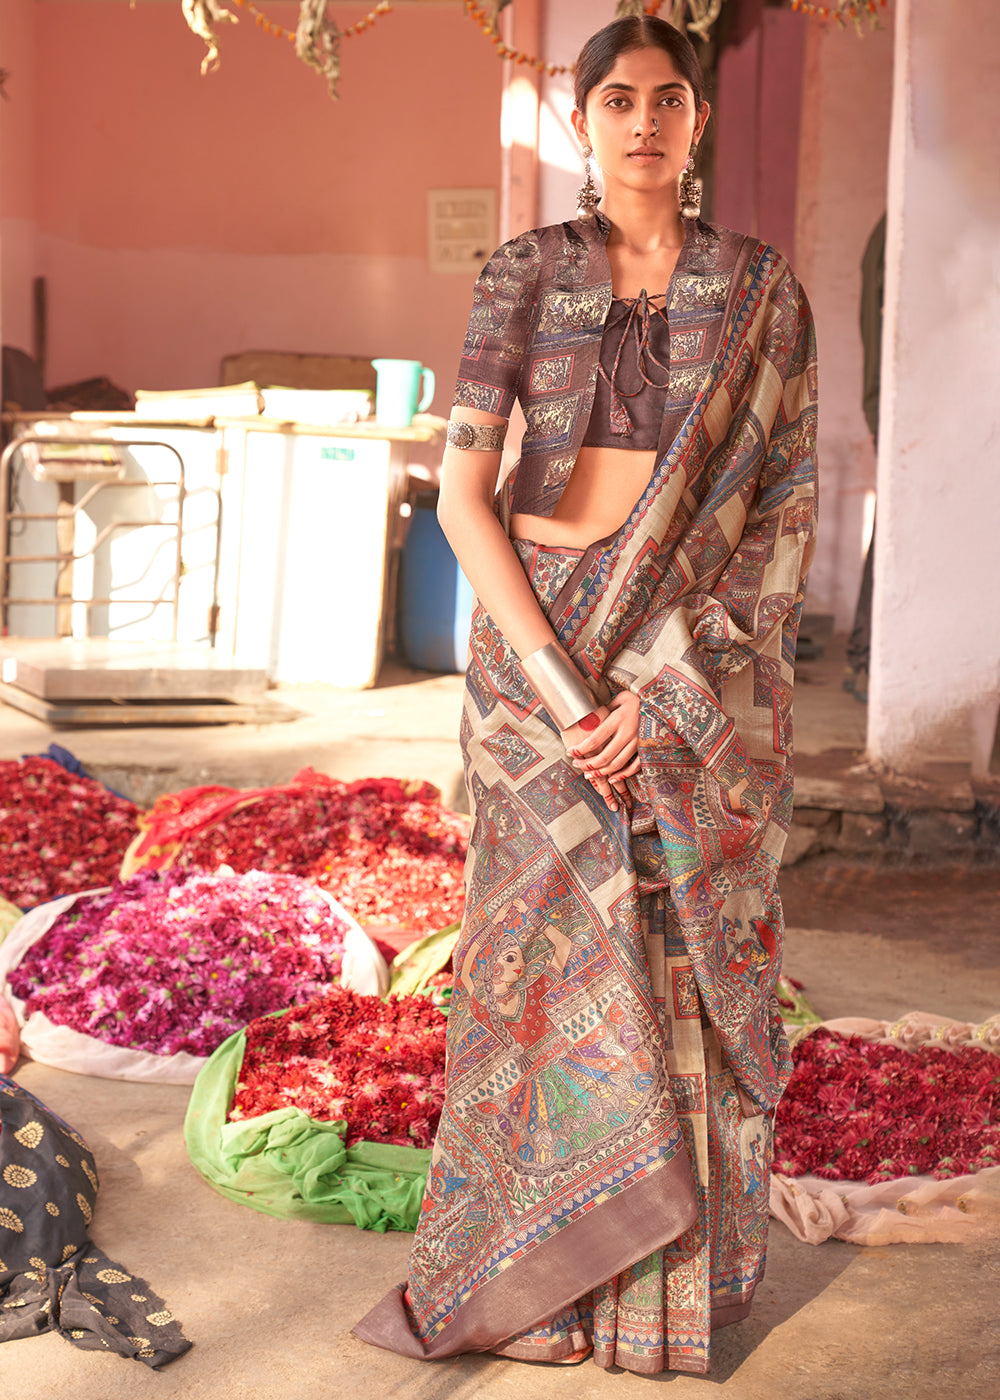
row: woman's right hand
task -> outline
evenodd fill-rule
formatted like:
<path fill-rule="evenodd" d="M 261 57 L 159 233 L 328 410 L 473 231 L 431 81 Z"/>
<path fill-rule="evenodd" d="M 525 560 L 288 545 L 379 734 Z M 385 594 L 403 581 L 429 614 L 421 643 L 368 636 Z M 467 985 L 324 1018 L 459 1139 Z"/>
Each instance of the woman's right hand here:
<path fill-rule="evenodd" d="M 617 693 L 608 706 L 598 706 L 594 712 L 600 723 L 589 730 L 578 724 L 561 733 L 570 760 L 604 799 L 610 810 L 617 811 L 620 803 L 628 813 L 632 805 L 627 780 L 639 771 L 638 740 L 639 699 L 628 690 Z"/>

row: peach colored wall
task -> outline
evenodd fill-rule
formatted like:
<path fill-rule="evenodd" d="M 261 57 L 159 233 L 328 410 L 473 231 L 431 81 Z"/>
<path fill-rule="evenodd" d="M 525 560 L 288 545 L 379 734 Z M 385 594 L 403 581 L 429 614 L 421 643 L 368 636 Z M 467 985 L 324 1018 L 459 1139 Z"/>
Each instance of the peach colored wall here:
<path fill-rule="evenodd" d="M 289 43 L 262 34 L 244 13 L 237 26 L 222 26 L 222 68 L 204 79 L 198 72 L 203 48 L 183 23 L 179 4 L 139 3 L 133 10 L 117 0 L 40 0 L 34 7 L 37 52 L 35 170 L 36 268 L 48 278 L 50 314 L 49 383 L 105 372 L 127 387 L 176 387 L 214 382 L 222 354 L 251 347 L 422 358 L 441 379 L 434 409 L 446 412 L 471 291 L 471 277 L 429 273 L 426 260 L 427 189 L 498 185 L 501 64 L 458 5 L 400 8 L 362 36 L 344 43 L 341 101 L 331 102 L 322 79 L 296 59 Z M 273 2 L 266 11 L 275 21 L 293 23 L 298 6 Z M 337 5 L 337 19 L 349 24 L 369 7 Z M 30 287 L 7 288 L 12 302 L 28 298 Z"/>
<path fill-rule="evenodd" d="M 867 238 L 885 208 L 893 52 L 891 28 L 859 37 L 854 30 L 802 19 L 807 35 L 799 166 L 796 270 L 810 297 L 816 321 L 820 372 L 820 526 L 817 552 L 810 579 L 807 609 L 832 611 L 840 628 L 848 629 L 852 623 L 866 542 L 868 500 L 875 484 L 875 456 L 861 406 L 862 352 L 859 328 L 860 264 Z"/>

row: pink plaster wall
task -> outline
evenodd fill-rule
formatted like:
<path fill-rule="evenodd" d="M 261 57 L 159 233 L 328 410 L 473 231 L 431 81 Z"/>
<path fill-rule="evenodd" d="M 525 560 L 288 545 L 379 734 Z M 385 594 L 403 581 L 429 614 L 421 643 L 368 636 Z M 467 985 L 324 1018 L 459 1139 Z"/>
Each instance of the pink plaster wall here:
<path fill-rule="evenodd" d="M 244 13 L 236 26 L 223 26 L 221 71 L 200 77 L 201 44 L 184 25 L 179 5 L 140 2 L 133 10 L 116 0 L 45 0 L 33 6 L 36 52 L 33 211 L 37 270 L 49 279 L 50 383 L 105 372 L 127 387 L 176 387 L 214 382 L 222 355 L 248 347 L 414 357 L 432 365 L 441 382 L 434 408 L 446 409 L 471 292 L 471 277 L 430 273 L 426 265 L 427 189 L 498 185 L 501 64 L 458 6 L 401 7 L 343 46 L 341 100 L 331 102 L 321 78 L 302 65 L 287 42 L 262 34 Z M 294 23 L 297 6 L 277 0 L 266 11 L 277 22 Z M 369 6 L 335 6 L 338 21 L 348 25 Z M 11 303 L 28 298 L 30 287 L 7 287 Z"/>
<path fill-rule="evenodd" d="M 885 208 L 892 83 L 893 43 L 891 27 L 859 37 L 854 30 L 799 18 L 807 34 L 799 163 L 796 270 L 810 297 L 816 321 L 820 378 L 819 456 L 820 468 L 820 528 L 816 558 L 810 575 L 808 609 L 832 611 L 840 628 L 848 631 L 853 619 L 865 548 L 870 495 L 875 485 L 875 457 L 862 408 L 862 348 L 859 329 L 860 265 L 867 238 Z"/>
<path fill-rule="evenodd" d="M 4 342 L 32 350 L 32 330 L 30 288 L 35 269 L 34 178 L 35 146 L 35 0 L 2 0 L 0 7 L 0 63 L 10 74 L 6 83 L 7 101 L 0 100 L 0 297 L 0 334 Z"/>
<path fill-rule="evenodd" d="M 1000 190 L 1000 35 L 995 0 L 965 0 L 963 29 L 936 0 L 899 0 L 894 105 L 889 170 L 883 372 L 880 410 L 879 519 L 875 565 L 874 632 L 868 739 L 871 756 L 897 769 L 918 770 L 930 760 L 959 752 L 980 776 L 988 771 L 1000 701 L 1000 474 L 997 470 L 1000 364 Z"/>
<path fill-rule="evenodd" d="M 715 222 L 763 238 L 795 262 L 796 207 L 803 78 L 807 26 L 801 15 L 764 8 L 758 25 L 740 41 L 725 47 L 720 56 L 715 117 Z"/>

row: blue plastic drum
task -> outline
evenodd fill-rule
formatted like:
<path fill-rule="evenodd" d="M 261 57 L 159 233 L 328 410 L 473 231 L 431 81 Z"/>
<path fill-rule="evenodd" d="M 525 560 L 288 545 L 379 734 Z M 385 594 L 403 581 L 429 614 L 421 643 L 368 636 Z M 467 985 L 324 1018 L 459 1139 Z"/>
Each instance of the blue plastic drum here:
<path fill-rule="evenodd" d="M 416 668 L 445 673 L 463 672 L 466 668 L 473 601 L 472 589 L 461 570 L 438 522 L 436 514 L 437 496 L 436 491 L 423 491 L 416 496 L 401 559 L 399 643 L 405 659 Z"/>

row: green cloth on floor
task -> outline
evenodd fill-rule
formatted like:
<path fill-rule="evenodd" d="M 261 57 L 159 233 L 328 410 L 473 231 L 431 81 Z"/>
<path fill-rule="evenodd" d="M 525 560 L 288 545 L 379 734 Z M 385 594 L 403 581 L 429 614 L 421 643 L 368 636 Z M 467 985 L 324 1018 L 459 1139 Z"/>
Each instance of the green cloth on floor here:
<path fill-rule="evenodd" d="M 416 1227 L 431 1155 L 429 1150 L 363 1142 L 344 1149 L 345 1122 L 321 1122 L 294 1108 L 276 1110 L 254 1118 L 227 1123 L 226 1116 L 234 1096 L 245 1049 L 244 1030 L 227 1039 L 206 1062 L 194 1085 L 183 1128 L 190 1160 L 211 1185 L 223 1195 L 269 1215 L 331 1223 L 353 1223 L 363 1229 L 412 1231 Z"/>

